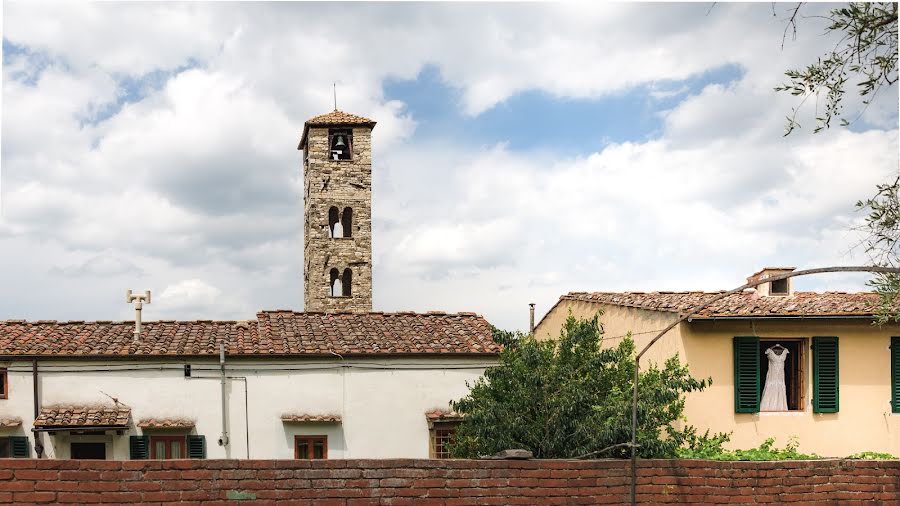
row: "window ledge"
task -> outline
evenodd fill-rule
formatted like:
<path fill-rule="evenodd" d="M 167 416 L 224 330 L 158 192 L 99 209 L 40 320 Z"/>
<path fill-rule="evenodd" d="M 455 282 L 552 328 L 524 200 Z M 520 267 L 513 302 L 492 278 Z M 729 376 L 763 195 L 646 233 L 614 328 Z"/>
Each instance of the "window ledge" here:
<path fill-rule="evenodd" d="M 783 416 L 804 416 L 810 413 L 806 411 L 768 411 L 766 412 L 760 412 L 758 413 L 761 417 L 776 416 L 774 417 Z"/>

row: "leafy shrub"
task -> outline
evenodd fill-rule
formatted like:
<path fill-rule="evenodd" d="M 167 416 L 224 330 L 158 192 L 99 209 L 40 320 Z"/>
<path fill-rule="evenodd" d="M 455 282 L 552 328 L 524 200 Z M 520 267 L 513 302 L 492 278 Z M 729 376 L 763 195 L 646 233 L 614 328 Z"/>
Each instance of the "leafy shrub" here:
<path fill-rule="evenodd" d="M 791 437 L 785 447 L 780 449 L 774 446 L 775 438 L 767 438 L 759 447 L 745 450 L 728 450 L 721 447 L 729 439 L 725 438 L 707 438 L 693 446 L 689 445 L 678 451 L 678 457 L 685 458 L 730 461 L 767 461 L 790 460 L 812 460 L 822 458 L 815 454 L 804 454 L 797 451 L 798 445 L 796 438 Z"/>
<path fill-rule="evenodd" d="M 513 448 L 529 449 L 537 458 L 571 458 L 598 451 L 600 457 L 624 457 L 630 455 L 632 393 L 634 372 L 635 344 L 629 335 L 614 346 L 603 347 L 603 332 L 597 317 L 579 321 L 570 315 L 558 339 L 540 341 L 529 335 L 495 331 L 495 340 L 504 345 L 498 365 L 490 368 L 471 386 L 467 397 L 451 403 L 454 409 L 466 416 L 457 431 L 451 450 L 455 457 L 475 457 Z M 673 423 L 683 418 L 685 393 L 702 390 L 710 384 L 711 379 L 696 380 L 674 355 L 661 367 L 653 366 L 642 369 L 639 377 L 641 396 L 638 405 L 638 454 L 643 457 L 674 457 L 687 438 L 698 439 L 694 427 L 676 428 Z"/>

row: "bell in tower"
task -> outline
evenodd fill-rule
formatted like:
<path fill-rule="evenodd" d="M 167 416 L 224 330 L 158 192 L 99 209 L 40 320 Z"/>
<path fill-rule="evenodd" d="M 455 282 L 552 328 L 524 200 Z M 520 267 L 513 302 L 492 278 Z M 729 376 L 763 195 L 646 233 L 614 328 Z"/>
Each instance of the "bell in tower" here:
<path fill-rule="evenodd" d="M 306 311 L 337 312 L 368 312 L 372 310 L 371 191 L 371 133 L 376 123 L 369 119 L 335 110 L 330 113 L 312 118 L 306 121 L 298 150 L 304 150 L 304 305 Z"/>
<path fill-rule="evenodd" d="M 352 150 L 351 146 L 352 132 L 343 130 L 332 130 L 329 134 L 331 148 L 330 149 L 332 160 L 352 160 Z"/>

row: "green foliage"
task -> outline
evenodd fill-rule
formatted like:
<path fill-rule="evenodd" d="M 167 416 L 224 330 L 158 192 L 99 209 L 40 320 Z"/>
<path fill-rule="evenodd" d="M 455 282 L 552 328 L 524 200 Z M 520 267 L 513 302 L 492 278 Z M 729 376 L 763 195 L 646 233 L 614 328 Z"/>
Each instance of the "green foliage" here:
<path fill-rule="evenodd" d="M 453 408 L 466 416 L 457 431 L 452 451 L 456 457 L 475 457 L 515 448 L 531 450 L 536 458 L 572 458 L 629 442 L 631 435 L 632 384 L 634 372 L 635 345 L 629 335 L 615 346 L 602 348 L 603 333 L 597 316 L 587 320 L 577 320 L 570 315 L 558 340 L 539 341 L 530 335 L 494 332 L 504 343 L 498 366 L 490 368 L 470 388 L 469 395 L 452 403 Z M 694 427 L 678 429 L 673 424 L 684 417 L 684 393 L 705 389 L 712 379 L 695 380 L 676 357 L 672 357 L 660 368 L 654 366 L 642 372 L 639 379 L 641 396 L 638 406 L 638 434 L 639 454 L 644 457 L 670 457 L 688 439 L 697 437 Z M 626 445 L 605 452 L 602 456 L 627 456 L 631 452 Z"/>
<path fill-rule="evenodd" d="M 851 455 L 847 457 L 848 459 L 871 460 L 891 460 L 898 458 L 888 453 L 876 452 L 868 451 L 864 451 Z"/>
<path fill-rule="evenodd" d="M 791 438 L 782 450 L 774 446 L 775 438 L 768 438 L 759 447 L 745 450 L 724 450 L 721 445 L 728 440 L 715 438 L 706 440 L 701 446 L 683 448 L 678 451 L 678 456 L 684 458 L 729 461 L 763 461 L 786 460 L 810 460 L 821 458 L 814 454 L 802 454 L 797 451 L 798 445 L 796 439 Z"/>
<path fill-rule="evenodd" d="M 818 99 L 824 92 L 825 104 L 824 111 L 817 111 L 815 133 L 829 127 L 833 117 L 842 117 L 842 102 L 846 85 L 855 83 L 858 94 L 864 98 L 863 103 L 867 106 L 882 86 L 891 86 L 897 82 L 898 36 L 898 16 L 897 3 L 885 2 L 854 2 L 845 7 L 831 10 L 828 17 L 831 23 L 825 31 L 842 33 L 842 37 L 834 49 L 804 69 L 789 69 L 785 73 L 790 80 L 774 89 L 803 97 L 802 105 L 811 95 Z M 785 136 L 800 126 L 796 120 L 799 105 L 787 119 Z M 789 24 L 796 31 L 796 18 L 802 4 L 797 5 Z M 845 118 L 841 118 L 842 126 L 850 124 Z"/>
<path fill-rule="evenodd" d="M 900 263 L 900 215 L 900 175 L 891 183 L 878 185 L 876 194 L 871 198 L 856 203 L 857 210 L 869 210 L 863 229 L 867 236 L 864 242 L 866 252 L 875 264 L 884 266 L 895 267 Z M 900 289 L 900 277 L 893 274 L 878 274 L 868 283 L 880 296 L 880 302 L 875 323 L 879 325 L 893 321 L 900 322 L 900 312 L 896 311 L 900 303 L 898 296 Z"/>

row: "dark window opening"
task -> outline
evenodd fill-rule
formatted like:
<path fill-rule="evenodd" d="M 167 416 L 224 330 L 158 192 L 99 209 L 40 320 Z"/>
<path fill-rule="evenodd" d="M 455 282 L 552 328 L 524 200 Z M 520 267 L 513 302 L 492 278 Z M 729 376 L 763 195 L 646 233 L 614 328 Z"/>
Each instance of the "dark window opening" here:
<path fill-rule="evenodd" d="M 431 431 L 431 440 L 430 457 L 434 459 L 446 459 L 451 458 L 450 445 L 453 443 L 458 423 L 454 422 L 436 422 Z"/>
<path fill-rule="evenodd" d="M 11 444 L 9 439 L 4 437 L 5 438 L 0 438 L 0 458 L 11 458 Z"/>
<path fill-rule="evenodd" d="M 327 459 L 327 436 L 295 436 L 295 459 Z"/>
<path fill-rule="evenodd" d="M 352 236 L 352 209 L 349 207 L 345 207 L 342 213 L 341 219 L 341 223 L 343 231 L 343 237 L 348 238 Z"/>
<path fill-rule="evenodd" d="M 329 159 L 334 160 L 352 160 L 352 133 L 348 130 L 329 130 Z"/>
<path fill-rule="evenodd" d="M 70 459 L 106 460 L 106 444 L 101 442 L 72 442 L 70 445 Z"/>
<path fill-rule="evenodd" d="M 789 293 L 788 286 L 788 279 L 783 279 L 770 282 L 770 294 L 785 295 Z"/>
<path fill-rule="evenodd" d="M 805 348 L 803 339 L 779 339 L 777 340 L 759 340 L 760 366 L 759 397 L 762 402 L 767 377 L 769 369 L 769 358 L 765 351 L 779 343 L 788 353 L 784 363 L 784 380 L 788 411 L 804 410 L 804 387 L 803 383 L 804 371 L 803 365 Z"/>
<path fill-rule="evenodd" d="M 0 399 L 8 399 L 8 373 L 6 369 L 0 369 Z"/>
<path fill-rule="evenodd" d="M 339 216 L 339 211 L 337 207 L 332 206 L 329 210 L 329 236 L 333 238 L 338 237 L 343 237 L 344 233 L 343 230 L 337 230 L 336 229 L 340 219 Z M 341 227 L 343 229 L 342 224 Z"/>
<path fill-rule="evenodd" d="M 341 282 L 338 269 L 333 267 L 330 271 L 330 296 L 337 297 L 341 295 L 342 291 Z"/>
<path fill-rule="evenodd" d="M 191 365 L 189 364 L 185 364 L 184 367 L 184 377 L 191 377 Z"/>
<path fill-rule="evenodd" d="M 348 268 L 346 268 L 343 273 L 342 278 L 342 296 L 347 297 L 351 296 L 352 275 L 352 271 Z"/>

